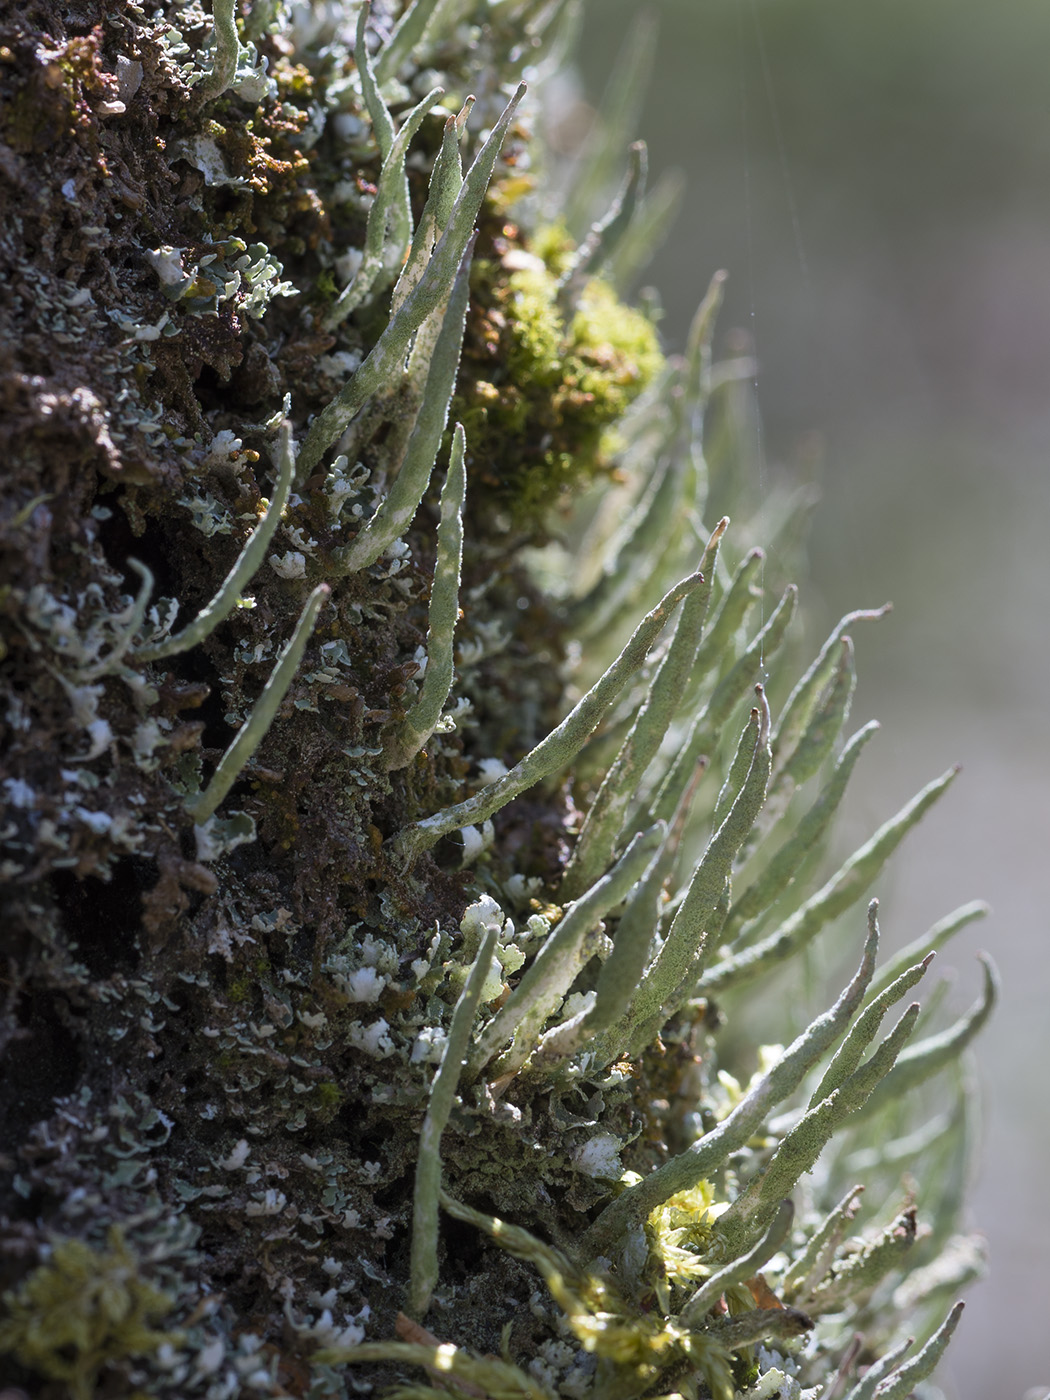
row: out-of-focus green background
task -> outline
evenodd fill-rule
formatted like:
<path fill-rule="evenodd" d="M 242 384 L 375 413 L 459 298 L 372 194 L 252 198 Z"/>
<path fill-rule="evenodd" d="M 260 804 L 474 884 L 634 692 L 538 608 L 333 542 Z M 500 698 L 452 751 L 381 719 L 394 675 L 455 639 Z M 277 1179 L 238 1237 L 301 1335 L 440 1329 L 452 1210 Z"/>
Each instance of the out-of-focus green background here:
<path fill-rule="evenodd" d="M 972 952 L 987 946 L 1004 974 L 1004 1001 L 978 1049 L 984 1092 L 983 1155 L 972 1212 L 990 1240 L 991 1274 L 971 1292 L 943 1382 L 956 1400 L 1014 1400 L 1050 1382 L 1050 757 L 1046 708 L 1050 677 L 1050 293 L 1050 4 L 1035 0 L 650 0 L 660 27 L 656 64 L 640 123 L 655 172 L 679 166 L 689 183 L 675 229 L 645 276 L 662 294 L 668 343 L 680 348 L 690 315 L 715 267 L 732 274 L 722 326 L 753 328 L 761 365 L 759 394 L 770 458 L 788 461 L 814 429 L 823 437 L 824 461 L 804 603 L 822 624 L 849 608 L 895 601 L 892 618 L 855 631 L 861 679 L 853 720 L 879 717 L 885 729 L 858 770 L 848 821 L 860 839 L 934 775 L 958 760 L 965 773 L 900 855 L 879 889 L 886 942 L 900 945 L 967 898 L 988 898 L 993 916 L 963 932 L 939 960 L 957 971 L 956 1005 L 969 1005 L 980 983 Z M 579 53 L 583 96 L 596 102 L 639 6 L 635 0 L 589 0 Z"/>

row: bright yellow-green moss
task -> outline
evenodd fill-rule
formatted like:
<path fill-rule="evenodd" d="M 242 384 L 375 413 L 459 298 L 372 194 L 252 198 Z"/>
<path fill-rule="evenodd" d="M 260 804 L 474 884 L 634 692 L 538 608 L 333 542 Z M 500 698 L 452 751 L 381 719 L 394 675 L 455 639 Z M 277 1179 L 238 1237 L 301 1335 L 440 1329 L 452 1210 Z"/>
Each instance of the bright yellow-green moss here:
<path fill-rule="evenodd" d="M 620 302 L 611 286 L 595 278 L 587 283 L 575 306 L 567 306 L 558 284 L 573 249 L 562 228 L 551 226 L 525 251 L 509 236 L 493 240 L 501 260 L 478 258 L 472 284 L 473 302 L 458 393 L 451 416 L 464 424 L 475 473 L 504 500 L 518 521 L 543 515 L 562 493 L 599 473 L 608 465 L 604 435 L 662 368 L 663 358 L 654 326 L 644 315 Z"/>
<path fill-rule="evenodd" d="M 154 1330 L 152 1325 L 171 1313 L 174 1300 L 140 1276 L 138 1260 L 128 1248 L 118 1227 L 109 1229 L 109 1248 L 103 1251 L 73 1238 L 56 1242 L 50 1258 L 26 1278 L 18 1289 L 3 1295 L 8 1316 L 0 1322 L 0 1352 L 14 1355 L 19 1362 L 49 1379 L 65 1381 L 76 1400 L 92 1400 L 100 1373 L 109 1363 L 155 1351 L 163 1343 L 177 1341 L 179 1336 Z"/>
<path fill-rule="evenodd" d="M 508 283 L 509 298 L 507 304 L 510 317 L 511 343 L 507 367 L 511 381 L 554 384 L 559 379 L 561 368 L 559 361 L 564 339 L 564 325 L 556 300 L 556 280 L 546 268 L 538 266 L 513 272 Z"/>
<path fill-rule="evenodd" d="M 710 1274 L 711 1269 L 705 1258 L 714 1219 L 726 1209 L 726 1203 L 715 1203 L 713 1187 L 706 1181 L 701 1181 L 695 1188 L 675 1194 L 651 1213 L 648 1219 L 646 1233 L 650 1249 L 650 1265 L 648 1273 L 666 1311 L 670 1310 L 669 1286 L 695 1288 L 700 1280 Z M 633 1181 L 637 1174 L 627 1173 L 624 1181 Z"/>
<path fill-rule="evenodd" d="M 345 1100 L 346 1094 L 336 1083 L 325 1081 L 316 1085 L 311 1096 L 315 1116 L 318 1121 L 324 1123 L 331 1121 Z"/>
<path fill-rule="evenodd" d="M 569 342 L 573 356 L 580 366 L 580 383 L 583 391 L 594 395 L 597 410 L 607 422 L 619 417 L 643 388 L 655 377 L 664 364 L 655 328 L 643 314 L 619 301 L 611 287 L 599 279 L 592 279 L 585 289 L 570 328 Z"/>
<path fill-rule="evenodd" d="M 575 243 L 561 219 L 557 219 L 538 228 L 531 237 L 530 244 L 532 250 L 555 276 L 559 277 L 567 271 L 576 249 Z"/>

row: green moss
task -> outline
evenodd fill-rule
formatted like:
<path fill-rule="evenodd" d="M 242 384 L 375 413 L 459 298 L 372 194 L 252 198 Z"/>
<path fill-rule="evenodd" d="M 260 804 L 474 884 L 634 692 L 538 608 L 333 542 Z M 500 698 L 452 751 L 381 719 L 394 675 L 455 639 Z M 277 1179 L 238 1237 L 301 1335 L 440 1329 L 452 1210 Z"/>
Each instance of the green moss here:
<path fill-rule="evenodd" d="M 518 524 L 537 521 L 559 497 L 610 467 L 605 433 L 662 368 L 664 362 L 654 326 L 643 314 L 622 304 L 611 287 L 596 278 L 587 283 L 575 308 L 567 307 L 558 282 L 573 248 L 560 225 L 541 231 L 526 250 L 514 225 L 505 225 L 493 241 L 498 259 L 478 259 L 472 281 L 473 301 L 463 368 L 451 416 L 464 424 L 473 466 L 487 486 L 493 488 Z"/>
<path fill-rule="evenodd" d="M 532 250 L 555 276 L 561 277 L 568 269 L 576 249 L 576 245 L 562 220 L 557 219 L 543 225 L 534 232 L 531 241 Z"/>
<path fill-rule="evenodd" d="M 512 273 L 507 284 L 506 306 L 510 323 L 511 342 L 507 365 L 510 379 L 523 389 L 530 384 L 545 387 L 555 385 L 562 374 L 559 359 L 565 340 L 563 320 L 556 301 L 557 281 L 547 269 L 538 266 Z"/>
<path fill-rule="evenodd" d="M 320 1122 L 327 1122 L 332 1119 L 346 1099 L 346 1093 L 334 1082 L 326 1081 L 318 1084 L 314 1087 L 311 1097 L 315 1116 Z"/>
<path fill-rule="evenodd" d="M 587 286 L 571 327 L 570 341 L 575 357 L 583 366 L 583 386 L 595 394 L 596 406 L 604 418 L 619 415 L 660 370 L 664 362 L 655 328 L 642 313 L 620 302 L 612 288 L 600 279 L 594 279 Z"/>
<path fill-rule="evenodd" d="M 14 1355 L 20 1363 L 51 1380 L 66 1381 L 75 1400 L 89 1400 L 96 1394 L 99 1375 L 110 1363 L 154 1352 L 162 1343 L 178 1341 L 178 1335 L 158 1331 L 152 1326 L 170 1313 L 174 1300 L 140 1276 L 140 1262 L 129 1250 L 118 1227 L 109 1229 L 109 1248 L 101 1251 L 78 1239 L 62 1239 L 55 1244 L 50 1258 L 31 1273 L 18 1289 L 3 1295 L 8 1315 L 0 1324 L 0 1352 Z"/>

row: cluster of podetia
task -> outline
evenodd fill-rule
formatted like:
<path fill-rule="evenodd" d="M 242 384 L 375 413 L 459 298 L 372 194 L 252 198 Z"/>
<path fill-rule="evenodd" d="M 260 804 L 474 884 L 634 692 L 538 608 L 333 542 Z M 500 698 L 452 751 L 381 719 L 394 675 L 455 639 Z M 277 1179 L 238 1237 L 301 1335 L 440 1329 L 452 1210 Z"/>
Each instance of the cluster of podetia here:
<path fill-rule="evenodd" d="M 821 883 L 836 812 L 874 723 L 844 737 L 856 679 L 850 627 L 885 611 L 850 613 L 781 696 L 796 588 L 764 608 L 765 556 L 708 509 L 728 467 L 710 450 L 714 415 L 726 442 L 748 367 L 711 353 L 722 278 L 713 280 L 682 358 L 664 362 L 651 320 L 619 299 L 670 202 L 666 187 L 646 193 L 644 147 L 622 148 L 647 40 L 635 36 L 562 208 L 548 207 L 531 164 L 525 78 L 542 93 L 574 22 L 572 0 L 361 0 L 329 5 L 173 1 L 150 15 L 128 2 L 86 35 L 49 9 L 0 35 L 14 95 L 0 114 L 4 178 L 26 194 L 2 244 L 17 362 L 2 362 L 12 480 L 3 509 L 4 911 L 7 945 L 0 1046 L 5 1056 L 0 1342 L 13 1382 L 53 1400 L 464 1395 L 501 1400 L 900 1400 L 923 1393 L 959 1317 L 958 1290 L 981 1270 L 981 1241 L 960 1232 L 971 1094 L 964 1053 L 995 1001 L 991 963 L 978 1004 L 953 1024 L 907 1000 L 942 945 L 984 907 L 965 905 L 880 968 L 876 906 L 857 903 L 954 774 L 935 779 Z M 786 979 L 840 917 L 860 963 L 828 1010 L 800 1013 L 810 995 Z M 794 1010 L 769 1036 L 742 994 L 777 972 Z M 785 497 L 770 531 L 791 535 L 805 502 Z M 52 190 L 33 183 L 43 142 L 62 178 Z M 628 168 L 610 208 L 593 205 L 618 159 Z"/>

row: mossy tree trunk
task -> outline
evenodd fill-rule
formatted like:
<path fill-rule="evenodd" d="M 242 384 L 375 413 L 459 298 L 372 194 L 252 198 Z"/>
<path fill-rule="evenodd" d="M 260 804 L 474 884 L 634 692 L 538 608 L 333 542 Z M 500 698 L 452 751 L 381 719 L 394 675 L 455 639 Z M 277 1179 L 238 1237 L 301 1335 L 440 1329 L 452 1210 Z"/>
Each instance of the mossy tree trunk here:
<path fill-rule="evenodd" d="M 700 589 L 696 521 L 681 504 L 703 475 L 685 448 L 628 502 L 646 514 L 625 573 L 598 578 L 591 596 L 595 678 L 692 548 L 687 574 L 563 725 L 567 644 L 588 624 L 538 585 L 528 551 L 548 538 L 553 509 L 596 476 L 623 485 L 608 430 L 655 380 L 672 387 L 634 441 L 696 446 L 717 285 L 684 365 L 665 367 L 652 325 L 593 274 L 641 209 L 644 161 L 637 149 L 612 216 L 587 233 L 538 219 L 528 119 L 505 107 L 522 72 L 556 44 L 569 6 L 525 0 L 306 7 L 86 4 L 30 2 L 0 23 L 0 406 L 5 488 L 0 509 L 3 747 L 2 1253 L 8 1315 L 0 1325 L 14 1380 L 46 1396 L 344 1395 L 355 1383 L 338 1362 L 363 1337 L 428 1342 L 398 1317 L 411 1293 L 421 1317 L 430 1303 L 427 1267 L 442 1264 L 428 1323 L 442 1339 L 492 1354 L 539 1358 L 534 1377 L 479 1375 L 480 1383 L 629 1395 L 691 1371 L 694 1394 L 727 1396 L 757 1374 L 751 1342 L 809 1331 L 813 1320 L 793 1308 L 735 1330 L 695 1304 L 693 1353 L 647 1321 L 655 1298 L 667 1312 L 665 1265 L 632 1281 L 630 1349 L 566 1350 L 534 1263 L 571 1319 L 613 1314 L 594 1277 L 572 1270 L 568 1295 L 536 1241 L 490 1242 L 491 1214 L 522 1222 L 571 1258 L 588 1223 L 606 1248 L 621 1151 L 643 1177 L 687 1150 L 718 1012 L 689 1002 L 722 926 L 732 927 L 729 873 L 748 853 L 771 767 L 783 802 L 820 767 L 847 713 L 853 653 L 827 652 L 794 717 L 815 752 L 781 768 L 764 695 L 739 739 L 738 709 L 795 607 L 791 590 L 750 650 L 744 632 L 756 556 L 746 556 L 733 584 L 710 533 Z M 726 769 L 708 804 L 713 840 L 678 903 L 669 891 L 697 759 Z M 680 599 L 689 596 L 638 720 L 614 706 Z M 658 792 L 636 787 L 687 704 L 706 717 Z M 559 893 L 582 803 L 600 789 L 601 747 L 626 736 L 609 790 Z M 755 1258 L 770 1203 L 739 1193 L 731 1248 Z M 752 923 L 748 956 L 712 958 L 716 989 L 776 963 Z M 763 1110 L 797 1088 L 827 1034 L 772 1075 Z M 791 934 L 790 952 L 861 892 L 859 875 Z M 667 809 L 636 835 L 623 823 L 639 792 Z M 617 1203 L 636 1244 L 652 1220 L 628 1192 Z M 861 865 L 870 879 L 922 804 Z M 436 1244 L 420 1208 L 450 1190 Z M 567 766 L 597 724 L 592 768 Z M 842 1011 L 854 1011 L 872 973 L 869 955 Z M 463 1037 L 451 1079 L 430 1069 Z M 725 1141 L 747 1153 L 760 1119 Z M 610 957 L 607 926 L 636 927 Z M 640 1052 L 680 1012 L 658 1055 Z M 463 424 L 445 489 L 452 420 Z M 421 1132 L 432 1175 L 417 1185 Z M 467 1035 L 482 1004 L 488 1040 Z M 824 832 L 815 817 L 797 866 Z M 404 1359 L 389 1349 L 377 1381 Z"/>

